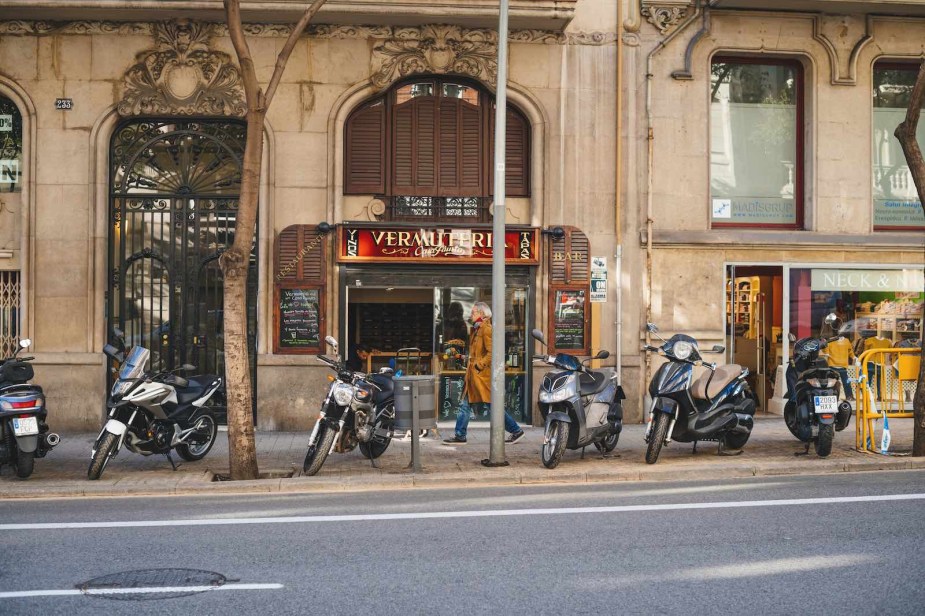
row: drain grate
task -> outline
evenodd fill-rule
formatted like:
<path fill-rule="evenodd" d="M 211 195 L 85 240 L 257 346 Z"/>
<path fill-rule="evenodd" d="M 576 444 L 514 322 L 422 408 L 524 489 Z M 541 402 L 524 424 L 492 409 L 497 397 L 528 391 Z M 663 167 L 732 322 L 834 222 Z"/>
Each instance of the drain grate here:
<path fill-rule="evenodd" d="M 120 601 L 143 601 L 175 598 L 198 594 L 223 585 L 229 580 L 219 573 L 202 570 L 174 568 L 146 569 L 115 573 L 95 578 L 78 585 L 77 588 L 89 596 Z"/>

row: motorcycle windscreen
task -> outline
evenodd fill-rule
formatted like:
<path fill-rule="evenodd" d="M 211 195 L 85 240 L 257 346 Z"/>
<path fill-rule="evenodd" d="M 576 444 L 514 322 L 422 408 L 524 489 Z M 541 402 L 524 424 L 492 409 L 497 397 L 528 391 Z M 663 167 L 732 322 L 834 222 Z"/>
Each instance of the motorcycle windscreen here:
<path fill-rule="evenodd" d="M 150 356 L 150 351 L 144 347 L 138 346 L 133 346 L 120 369 L 119 380 L 137 379 L 144 373 L 144 369 Z"/>

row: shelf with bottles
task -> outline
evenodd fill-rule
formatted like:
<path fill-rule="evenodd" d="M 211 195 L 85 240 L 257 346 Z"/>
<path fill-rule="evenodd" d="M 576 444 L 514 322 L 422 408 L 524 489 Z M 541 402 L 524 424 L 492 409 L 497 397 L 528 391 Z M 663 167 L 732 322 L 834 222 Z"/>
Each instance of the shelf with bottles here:
<path fill-rule="evenodd" d="M 922 329 L 922 315 L 869 312 L 857 312 L 855 316 L 855 325 L 854 330 L 859 338 L 872 333 L 878 337 L 891 339 L 895 342 L 902 341 L 904 334 L 915 333 L 920 333 Z"/>

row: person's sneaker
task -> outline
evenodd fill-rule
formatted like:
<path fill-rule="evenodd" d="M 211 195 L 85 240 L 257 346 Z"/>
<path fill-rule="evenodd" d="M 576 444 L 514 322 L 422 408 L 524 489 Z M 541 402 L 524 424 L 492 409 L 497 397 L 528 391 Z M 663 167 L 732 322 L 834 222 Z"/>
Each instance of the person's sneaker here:
<path fill-rule="evenodd" d="M 443 442 L 444 444 L 455 445 L 459 445 L 466 444 L 467 440 L 466 438 L 460 437 L 458 435 L 451 438 L 444 439 Z"/>
<path fill-rule="evenodd" d="M 526 434 L 522 430 L 512 434 L 504 441 L 508 444 L 513 444 L 517 443 L 523 439 Z"/>

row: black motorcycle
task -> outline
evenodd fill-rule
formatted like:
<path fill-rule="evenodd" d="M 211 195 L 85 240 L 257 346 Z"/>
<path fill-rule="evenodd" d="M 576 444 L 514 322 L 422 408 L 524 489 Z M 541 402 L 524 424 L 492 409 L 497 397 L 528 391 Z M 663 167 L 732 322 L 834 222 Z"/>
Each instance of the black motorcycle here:
<path fill-rule="evenodd" d="M 132 452 L 147 456 L 155 454 L 165 455 L 173 468 L 177 469 L 170 452 L 175 449 L 183 460 L 194 461 L 201 459 L 210 451 L 217 434 L 217 422 L 208 403 L 220 388 L 224 379 L 208 374 L 185 378 L 170 372 L 148 372 L 144 369 L 150 358 L 150 350 L 136 345 L 128 353 L 107 343 L 103 353 L 121 366 L 107 402 L 109 418 L 96 440 L 92 450 L 88 478 L 92 480 L 98 479 L 110 460 L 117 455 L 123 445 Z M 177 370 L 194 371 L 194 366 L 185 364 Z"/>
<path fill-rule="evenodd" d="M 808 337 L 795 341 L 793 355 L 786 372 L 787 390 L 784 414 L 785 423 L 792 434 L 806 445 L 805 451 L 797 452 L 798 455 L 807 455 L 812 444 L 817 455 L 823 457 L 830 455 L 833 445 L 835 431 L 844 430 L 849 424 L 852 411 L 850 404 L 846 401 L 839 402 L 841 384 L 840 375 L 820 353 L 835 336 L 831 339 Z M 837 315 L 829 314 L 824 321 L 830 326 L 836 323 Z"/>
<path fill-rule="evenodd" d="M 577 450 L 593 444 L 604 456 L 616 447 L 622 428 L 623 410 L 621 402 L 625 397 L 622 387 L 617 384 L 617 374 L 591 370 L 584 365 L 589 361 L 609 358 L 609 351 L 603 350 L 583 362 L 571 355 L 560 353 L 536 359 L 559 369 L 546 374 L 539 389 L 539 408 L 545 423 L 544 443 L 540 453 L 544 466 L 551 469 L 558 465 L 566 449 Z M 543 332 L 535 328 L 530 334 L 545 346 L 546 342 Z"/>
<path fill-rule="evenodd" d="M 0 466 L 6 464 L 14 466 L 17 477 L 25 479 L 33 473 L 35 458 L 42 458 L 61 441 L 56 433 L 50 432 L 46 422 L 47 412 L 44 393 L 40 386 L 28 383 L 34 376 L 33 367 L 28 363 L 33 357 L 19 357 L 19 353 L 31 345 L 31 340 L 23 339 L 13 356 L 0 361 Z"/>
<path fill-rule="evenodd" d="M 724 454 L 729 450 L 740 450 L 746 443 L 753 427 L 756 405 L 754 396 L 746 380 L 749 370 L 735 364 L 720 366 L 702 360 L 696 339 L 688 335 L 676 334 L 666 341 L 658 333 L 658 328 L 652 323 L 648 323 L 646 328 L 663 342 L 661 347 L 646 345 L 643 350 L 658 353 L 668 359 L 656 372 L 649 386 L 649 393 L 652 399 L 645 439 L 647 443 L 646 462 L 651 465 L 656 462 L 663 445 L 667 445 L 671 440 L 694 443 L 694 452 L 698 441 L 718 441 L 719 453 Z M 708 370 L 693 381 L 693 366 L 705 366 Z M 714 345 L 712 353 L 721 353 L 725 351 L 724 345 Z"/>
<path fill-rule="evenodd" d="M 393 437 L 395 416 L 393 375 L 388 367 L 378 374 L 367 374 L 347 369 L 345 362 L 322 355 L 317 358 L 333 369 L 337 376 L 332 382 L 310 437 L 303 468 L 304 474 L 310 476 L 317 474 L 331 452 L 347 453 L 358 446 L 362 455 L 373 462 L 386 451 Z M 337 341 L 329 335 L 325 340 L 337 354 Z"/>

